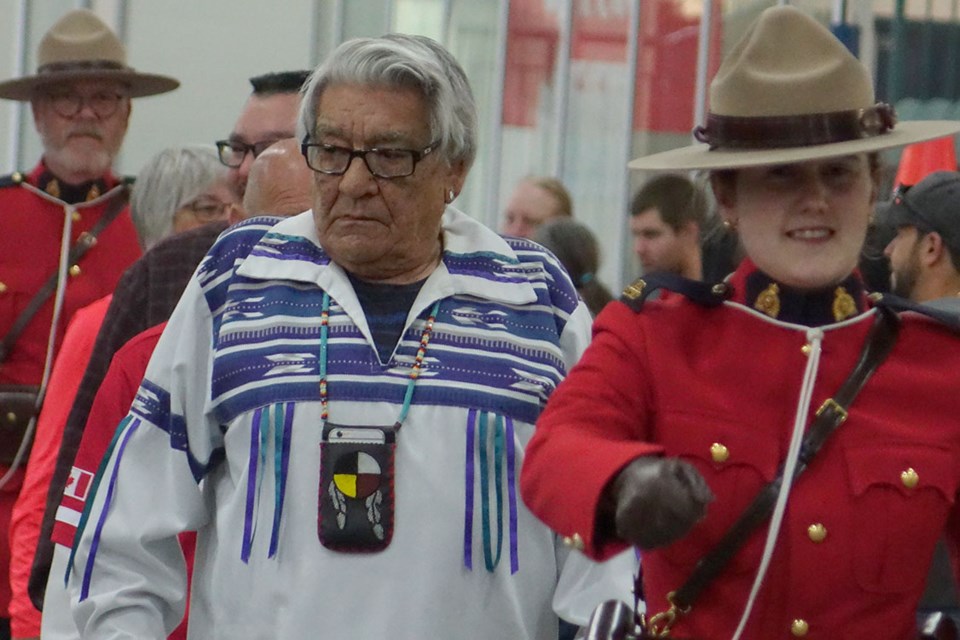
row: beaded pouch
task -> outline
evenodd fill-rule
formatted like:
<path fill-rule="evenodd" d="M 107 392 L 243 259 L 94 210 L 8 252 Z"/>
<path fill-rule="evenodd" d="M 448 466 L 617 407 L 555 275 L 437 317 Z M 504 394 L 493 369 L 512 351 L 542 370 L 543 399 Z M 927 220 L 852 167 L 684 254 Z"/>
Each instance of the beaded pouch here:
<path fill-rule="evenodd" d="M 318 520 L 318 537 L 324 546 L 333 550 L 345 552 L 375 552 L 385 549 L 392 539 L 394 520 L 394 468 L 396 431 L 394 427 L 350 426 L 328 423 L 324 426 L 321 444 Z"/>

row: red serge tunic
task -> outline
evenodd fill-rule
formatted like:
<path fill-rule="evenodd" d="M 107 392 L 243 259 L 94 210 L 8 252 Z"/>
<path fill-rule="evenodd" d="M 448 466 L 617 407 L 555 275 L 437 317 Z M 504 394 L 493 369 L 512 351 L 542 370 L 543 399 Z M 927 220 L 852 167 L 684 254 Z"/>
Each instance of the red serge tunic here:
<path fill-rule="evenodd" d="M 42 188 L 54 180 L 41 163 L 27 176 L 19 181 L 14 178 L 3 181 L 6 188 L 0 188 L 0 316 L 0 336 L 6 335 L 20 313 L 47 279 L 58 268 L 66 202 L 49 201 L 24 188 L 22 181 Z M 98 235 L 97 243 L 80 260 L 69 276 L 63 311 L 58 328 L 57 349 L 68 320 L 76 310 L 112 292 L 120 276 L 142 253 L 128 210 L 124 211 Z M 0 368 L 0 384 L 39 384 L 43 370 L 48 335 L 52 316 L 54 295 L 50 297 L 31 321 Z M 97 205 L 87 207 L 81 199 L 72 222 L 71 247 L 82 233 L 90 231 L 109 204 L 108 200 Z M 113 175 L 106 175 L 93 193 L 104 193 L 119 183 Z M 70 187 L 65 186 L 47 189 L 61 193 Z"/>
<path fill-rule="evenodd" d="M 120 183 L 115 176 L 108 175 L 79 189 L 58 183 L 40 162 L 28 177 L 17 174 L 0 179 L 0 337 L 7 334 L 21 312 L 46 280 L 58 268 L 66 202 L 47 200 L 23 186 L 25 182 L 77 204 L 77 212 L 72 216 L 71 247 L 83 232 L 90 231 L 109 205 L 110 199 L 92 206 L 85 203 L 85 198 L 103 194 Z M 140 256 L 141 252 L 129 213 L 125 208 L 98 236 L 97 244 L 88 250 L 69 275 L 56 340 L 55 355 L 62 340 L 64 329 L 75 311 L 112 292 L 124 270 Z M 42 375 L 54 305 L 53 294 L 33 317 L 0 367 L 0 384 L 39 385 Z M 8 526 L 12 508 L 22 481 L 23 473 L 21 468 L 0 491 L 0 575 L 6 576 L 9 562 Z M 9 581 L 5 579 L 0 582 L 0 617 L 6 617 L 10 594 Z M 0 438 L 18 437 L 0 428 Z M 0 475 L 6 473 L 7 467 L 0 464 Z"/>
<path fill-rule="evenodd" d="M 620 302 L 612 304 L 595 320 L 593 343 L 547 403 L 525 457 L 521 480 L 522 495 L 532 511 L 563 536 L 581 535 L 587 555 L 604 559 L 624 547 L 595 539 L 595 517 L 603 489 L 625 464 L 639 455 L 677 456 L 696 466 L 715 495 L 706 516 L 687 536 L 664 548 L 643 553 L 644 588 L 650 613 L 667 609 L 665 594 L 680 587 L 700 559 L 715 545 L 765 483 L 773 479 L 786 453 L 798 411 L 805 372 L 814 376 L 807 425 L 818 407 L 839 388 L 857 361 L 876 312 L 852 310 L 852 317 L 813 328 L 772 318 L 754 309 L 764 277 L 747 262 L 729 280 L 729 300 L 718 307 L 702 307 L 676 294 L 646 304 L 639 314 Z M 916 313 L 903 313 L 899 341 L 852 405 L 848 417 L 793 486 L 768 570 L 742 638 L 760 640 L 795 637 L 874 640 L 915 638 L 915 613 L 936 541 L 945 530 L 954 552 L 960 537 L 955 500 L 960 478 L 960 343 L 948 328 Z M 674 625 L 671 638 L 731 639 L 742 614 L 761 559 L 767 526 L 755 532 L 716 581 L 703 592 L 690 613 Z M 792 308 L 807 320 L 833 305 L 833 289 L 819 302 L 809 299 Z M 807 372 L 811 340 L 821 344 L 818 366 Z M 862 293 L 851 292 L 862 308 Z"/>

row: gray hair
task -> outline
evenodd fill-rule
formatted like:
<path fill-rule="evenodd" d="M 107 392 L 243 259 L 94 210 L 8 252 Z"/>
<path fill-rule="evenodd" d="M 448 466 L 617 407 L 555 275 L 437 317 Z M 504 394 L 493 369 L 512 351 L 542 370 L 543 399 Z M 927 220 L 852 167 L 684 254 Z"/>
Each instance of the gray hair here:
<path fill-rule="evenodd" d="M 418 90 L 426 102 L 429 112 L 429 126 L 433 140 L 439 140 L 439 153 L 448 163 L 463 162 L 468 169 L 476 155 L 477 133 L 477 112 L 471 88 L 463 69 L 450 53 L 437 42 L 427 37 L 398 34 L 389 34 L 378 38 L 359 38 L 345 41 L 315 70 L 304 87 L 299 116 L 297 136 L 301 139 L 313 133 L 316 120 L 316 111 L 323 91 L 332 84 L 354 84 L 398 88 L 412 88 Z"/>
<path fill-rule="evenodd" d="M 211 145 L 190 145 L 164 149 L 150 158 L 143 166 L 137 176 L 131 195 L 130 212 L 142 246 L 146 250 L 172 231 L 174 214 L 186 204 L 217 182 L 227 178 L 227 169 L 219 162 L 216 148 Z"/>

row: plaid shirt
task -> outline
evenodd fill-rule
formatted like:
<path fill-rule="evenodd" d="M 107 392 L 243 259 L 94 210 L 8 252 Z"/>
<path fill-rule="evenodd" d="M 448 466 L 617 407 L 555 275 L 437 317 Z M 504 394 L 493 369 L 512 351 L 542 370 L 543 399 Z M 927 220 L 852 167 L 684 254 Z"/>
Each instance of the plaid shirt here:
<path fill-rule="evenodd" d="M 29 593 L 35 605 L 41 605 L 53 552 L 53 544 L 50 538 L 57 508 L 78 448 L 92 403 L 115 352 L 130 339 L 145 330 L 169 319 L 195 269 L 219 235 L 228 225 L 224 222 L 216 222 L 163 240 L 146 253 L 124 273 L 117 286 L 103 324 L 97 336 L 92 355 L 83 377 L 66 424 L 53 478 L 48 491 L 40 538 L 29 582 Z"/>

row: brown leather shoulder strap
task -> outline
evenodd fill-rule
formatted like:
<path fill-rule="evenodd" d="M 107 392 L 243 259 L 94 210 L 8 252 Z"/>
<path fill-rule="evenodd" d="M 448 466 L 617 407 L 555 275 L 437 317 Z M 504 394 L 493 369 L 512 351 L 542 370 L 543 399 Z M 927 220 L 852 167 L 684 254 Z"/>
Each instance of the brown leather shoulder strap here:
<path fill-rule="evenodd" d="M 59 269 L 52 274 L 48 278 L 17 317 L 8 333 L 0 341 L 0 363 L 4 362 L 13 346 L 34 316 L 57 288 L 59 273 Z M 129 186 L 123 184 L 116 196 L 112 199 L 103 213 L 91 229 L 80 236 L 69 252 L 68 260 L 70 264 L 74 264 L 91 248 L 96 244 L 97 237 L 120 213 L 126 205 L 129 199 Z"/>
<path fill-rule="evenodd" d="M 847 410 L 872 374 L 885 359 L 895 344 L 899 329 L 899 320 L 895 313 L 885 308 L 878 308 L 877 317 L 866 340 L 857 364 L 835 395 L 822 405 L 802 442 L 798 460 L 794 475 L 794 480 L 805 470 L 829 436 L 846 420 Z M 717 577 L 755 529 L 769 518 L 774 508 L 782 484 L 785 463 L 781 463 L 778 474 L 775 479 L 761 489 L 752 502 L 714 548 L 698 562 L 688 579 L 672 596 L 672 602 L 679 610 L 688 609 L 707 585 Z"/>

